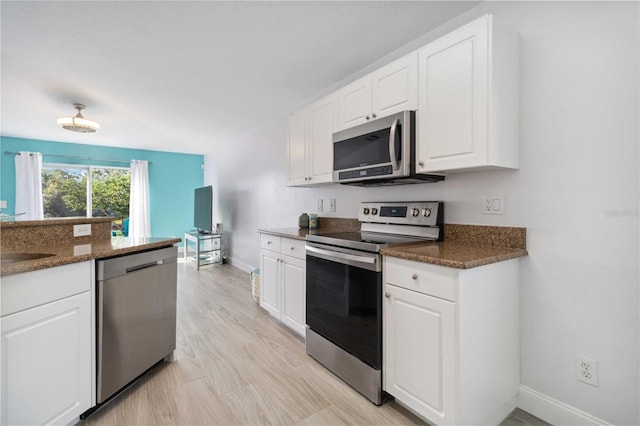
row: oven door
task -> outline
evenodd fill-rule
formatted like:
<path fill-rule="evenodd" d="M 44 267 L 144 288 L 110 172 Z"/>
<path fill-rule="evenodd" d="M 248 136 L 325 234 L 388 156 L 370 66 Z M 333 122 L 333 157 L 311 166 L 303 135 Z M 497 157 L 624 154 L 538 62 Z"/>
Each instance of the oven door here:
<path fill-rule="evenodd" d="M 317 333 L 374 368 L 381 369 L 382 347 L 382 279 L 381 256 L 377 254 L 311 243 L 306 244 L 306 320 L 309 327 Z"/>

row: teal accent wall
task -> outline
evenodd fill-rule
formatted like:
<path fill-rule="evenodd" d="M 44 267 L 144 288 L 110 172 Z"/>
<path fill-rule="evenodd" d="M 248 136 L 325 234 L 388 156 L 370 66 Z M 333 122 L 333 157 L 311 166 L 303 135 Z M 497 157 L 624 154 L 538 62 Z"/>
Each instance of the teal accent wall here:
<path fill-rule="evenodd" d="M 4 152 L 34 151 L 43 153 L 43 162 L 48 163 L 128 167 L 128 164 L 89 160 L 53 157 L 47 155 L 64 155 L 128 161 L 133 159 L 150 161 L 149 170 L 151 225 L 152 237 L 183 237 L 185 231 L 193 228 L 194 189 L 204 186 L 203 155 L 132 149 L 28 139 L 2 136 L 0 140 L 1 156 L 0 169 L 0 200 L 7 201 L 7 207 L 2 213 L 15 213 L 15 155 L 5 155 Z"/>

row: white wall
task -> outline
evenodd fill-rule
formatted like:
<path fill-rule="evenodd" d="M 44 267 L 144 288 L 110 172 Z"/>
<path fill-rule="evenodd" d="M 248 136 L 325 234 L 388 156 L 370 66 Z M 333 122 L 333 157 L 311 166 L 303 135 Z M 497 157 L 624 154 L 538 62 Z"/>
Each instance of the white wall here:
<path fill-rule="evenodd" d="M 396 57 L 483 13 L 490 12 L 521 34 L 521 166 L 519 171 L 499 171 L 451 175 L 443 183 L 387 188 L 357 188 L 334 185 L 320 188 L 285 188 L 285 114 L 206 156 L 205 180 L 218 190 L 218 208 L 229 237 L 231 262 L 246 268 L 258 266 L 257 228 L 295 227 L 300 212 L 314 212 L 317 198 L 337 198 L 337 217 L 356 217 L 360 200 L 445 200 L 445 222 L 526 226 L 529 256 L 521 261 L 521 316 L 522 384 L 555 400 L 615 424 L 640 424 L 639 353 L 639 165 L 639 3 L 584 2 L 488 2 L 411 44 L 399 48 Z M 599 360 L 599 387 L 579 383 L 575 377 L 576 354 Z M 505 194 L 506 212 L 504 216 L 481 215 L 481 195 Z"/>

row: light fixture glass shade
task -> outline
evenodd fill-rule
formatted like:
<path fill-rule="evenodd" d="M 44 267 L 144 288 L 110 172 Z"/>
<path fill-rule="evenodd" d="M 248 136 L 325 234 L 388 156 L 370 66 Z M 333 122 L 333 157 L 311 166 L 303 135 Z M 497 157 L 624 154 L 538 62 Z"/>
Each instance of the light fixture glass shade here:
<path fill-rule="evenodd" d="M 73 117 L 63 117 L 58 119 L 57 123 L 61 128 L 72 131 L 83 133 L 94 133 L 100 131 L 100 126 L 97 122 L 87 119 L 83 117 L 80 111 L 85 107 L 81 104 L 74 104 L 74 108 L 78 109 L 78 114 Z"/>

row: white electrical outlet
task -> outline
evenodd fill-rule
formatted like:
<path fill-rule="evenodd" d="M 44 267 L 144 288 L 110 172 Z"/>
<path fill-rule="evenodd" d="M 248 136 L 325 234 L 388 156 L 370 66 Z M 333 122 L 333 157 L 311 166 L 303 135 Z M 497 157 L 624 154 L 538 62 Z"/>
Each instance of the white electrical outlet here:
<path fill-rule="evenodd" d="M 82 255 L 91 254 L 92 249 L 92 245 L 90 244 L 83 244 L 81 245 L 74 245 L 74 256 L 78 256 Z"/>
<path fill-rule="evenodd" d="M 580 381 L 598 387 L 598 369 L 597 360 L 595 360 L 580 356 L 577 356 L 576 361 L 576 378 Z"/>
<path fill-rule="evenodd" d="M 504 195 L 500 195 L 498 196 L 482 196 L 482 210 L 483 214 L 491 214 L 504 215 Z"/>
<path fill-rule="evenodd" d="M 323 199 L 318 199 L 317 204 L 317 212 L 323 212 Z"/>
<path fill-rule="evenodd" d="M 330 212 L 336 212 L 336 199 L 332 199 L 334 198 L 330 199 Z"/>
<path fill-rule="evenodd" d="M 79 225 L 74 225 L 74 237 L 86 236 L 90 236 L 91 234 L 91 224 L 81 224 Z"/>
<path fill-rule="evenodd" d="M 0 200 L 0 209 L 6 209 L 7 207 L 7 201 L 5 200 Z"/>

